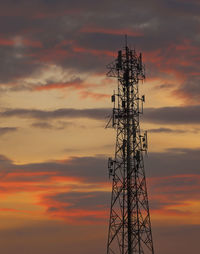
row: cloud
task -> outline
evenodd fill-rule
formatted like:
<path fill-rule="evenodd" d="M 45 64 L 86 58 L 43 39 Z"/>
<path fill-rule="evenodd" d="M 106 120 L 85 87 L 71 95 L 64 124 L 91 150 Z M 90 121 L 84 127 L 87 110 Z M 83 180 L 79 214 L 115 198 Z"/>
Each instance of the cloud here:
<path fill-rule="evenodd" d="M 54 126 L 46 122 L 37 122 L 35 123 L 34 123 L 30 126 L 43 129 L 52 129 L 53 127 Z"/>
<path fill-rule="evenodd" d="M 2 156 L 0 162 L 0 176 L 1 180 L 0 187 L 0 196 L 13 195 L 17 195 L 21 193 L 32 193 L 37 199 L 37 203 L 35 205 L 45 208 L 45 212 L 40 214 L 56 219 L 63 220 L 69 223 L 84 223 L 82 224 L 98 223 L 102 222 L 108 214 L 107 211 L 107 200 L 109 196 L 107 190 L 107 186 L 105 182 L 107 179 L 106 167 L 107 161 L 102 157 L 88 157 L 76 158 L 74 157 L 65 161 L 52 161 L 41 163 L 18 165 Z M 11 212 L 18 212 L 29 213 L 29 209 L 26 211 L 18 206 L 18 210 L 8 210 Z M 3 207 L 4 211 L 9 207 Z"/>
<path fill-rule="evenodd" d="M 34 72 L 43 69 L 45 64 L 61 66 L 68 71 L 72 70 L 85 73 L 91 72 L 96 73 L 106 73 L 105 66 L 113 60 L 119 47 L 124 44 L 123 39 L 125 33 L 129 34 L 129 44 L 144 52 L 144 58 L 146 62 L 147 68 L 153 76 L 160 76 L 164 79 L 172 74 L 178 77 L 179 81 L 174 90 L 180 90 L 172 95 L 183 97 L 183 89 L 185 98 L 193 100 L 198 104 L 198 96 L 194 90 L 198 90 L 195 86 L 196 82 L 195 78 L 192 74 L 199 73 L 199 69 L 198 64 L 199 60 L 199 41 L 198 36 L 199 24 L 197 11 L 198 9 L 198 2 L 192 2 L 188 3 L 181 1 L 162 1 L 152 0 L 134 4 L 134 8 L 129 4 L 125 5 L 123 1 L 119 1 L 113 5 L 113 0 L 108 4 L 105 0 L 100 4 L 94 3 L 90 0 L 85 1 L 83 5 L 80 1 L 71 2 L 59 0 L 57 4 L 52 1 L 46 1 L 38 0 L 28 6 L 25 1 L 21 1 L 21 8 L 9 1 L 2 6 L 1 29 L 3 37 L 0 52 L 1 57 L 5 65 L 0 68 L 2 70 L 1 77 L 1 82 L 9 82 L 31 76 Z M 55 89 L 67 85 L 60 80 L 55 84 L 51 84 L 47 87 L 41 87 L 41 89 Z M 20 37 L 24 46 L 20 48 L 11 43 L 16 36 Z M 184 83 L 181 82 L 184 76 L 188 80 Z M 186 86 L 189 82 L 194 85 Z M 147 6 L 144 11 L 143 5 Z M 143 15 L 140 14 L 142 9 Z M 102 11 L 104 15 L 102 19 Z"/>
<path fill-rule="evenodd" d="M 200 118 L 199 120 L 198 115 L 200 111 L 200 106 L 198 105 L 193 105 L 195 106 L 176 107 L 172 107 L 152 108 L 146 108 L 144 111 L 144 117 L 143 117 L 145 121 L 154 123 L 163 124 L 199 124 L 200 122 Z"/>
<path fill-rule="evenodd" d="M 98 182 L 104 182 L 107 178 L 107 159 L 101 156 L 93 157 L 72 157 L 66 160 L 58 161 L 52 161 L 40 163 L 34 163 L 19 165 L 15 164 L 10 160 L 3 156 L 1 156 L 0 161 L 0 170 L 5 178 L 5 174 L 14 173 L 19 173 L 19 177 L 24 176 L 28 180 L 32 181 L 32 173 L 36 174 L 36 176 L 40 176 L 41 173 L 42 180 L 50 180 L 53 173 L 53 177 L 74 177 L 78 180 L 80 179 L 89 181 L 93 182 L 97 181 Z"/>
<path fill-rule="evenodd" d="M 188 130 L 179 129 L 163 128 L 156 128 L 154 129 L 149 129 L 148 132 L 155 133 L 173 133 L 180 134 L 189 132 L 194 133 L 198 133 L 199 131 L 199 129 L 194 129 L 190 130 L 186 129 Z"/>
<path fill-rule="evenodd" d="M 82 98 L 91 98 L 97 100 L 101 100 L 107 98 L 108 98 L 111 96 L 108 94 L 99 93 L 87 91 L 84 91 L 80 92 L 81 99 Z"/>
<path fill-rule="evenodd" d="M 101 28 L 89 27 L 85 27 L 81 29 L 81 32 L 88 33 L 98 33 L 107 34 L 122 35 L 123 33 L 129 36 L 135 36 L 133 37 L 142 36 L 144 35 L 139 31 L 123 30 L 125 29 L 121 30 L 117 29 L 116 30 Z"/>
<path fill-rule="evenodd" d="M 32 123 L 31 126 L 36 128 L 45 129 L 49 129 L 49 130 L 51 129 L 62 130 L 69 127 L 74 126 L 76 125 L 72 122 L 57 121 L 56 124 L 53 125 L 46 121 L 45 122 L 43 121 L 37 121 L 39 122 Z"/>
<path fill-rule="evenodd" d="M 176 128 L 176 130 L 168 128 L 159 128 L 155 129 L 149 129 L 148 131 L 152 133 L 184 133 L 188 131 L 182 130 L 177 130 Z"/>
<path fill-rule="evenodd" d="M 111 113 L 111 108 L 95 108 L 85 109 L 63 108 L 53 110 L 49 110 L 23 109 L 8 109 L 0 112 L 0 117 L 7 117 L 5 118 L 11 117 L 30 118 L 39 120 L 48 119 L 71 118 L 69 119 L 76 118 L 88 118 L 98 120 L 105 120 Z M 199 124 L 200 120 L 198 116 L 200 109 L 200 105 L 193 105 L 195 106 L 172 107 L 150 108 L 146 108 L 144 111 L 143 120 L 147 122 L 155 123 L 160 124 L 171 124 L 175 125 L 184 124 Z M 90 92 L 88 96 L 102 97 L 98 94 L 90 94 Z"/>
<path fill-rule="evenodd" d="M 174 95 L 181 98 L 188 104 L 199 104 L 200 92 L 200 77 L 199 79 L 200 72 L 194 72 L 192 77 L 190 77 L 185 81 L 176 89 L 173 92 Z"/>
<path fill-rule="evenodd" d="M 91 208 L 95 210 L 101 209 L 105 209 L 106 204 L 108 197 L 108 193 L 106 192 L 73 192 L 71 193 L 60 193 L 52 196 L 48 196 L 48 198 L 55 200 L 58 202 L 63 203 L 66 208 L 69 209 L 69 208 L 78 209 L 82 208 L 87 209 L 91 209 Z"/>
<path fill-rule="evenodd" d="M 40 120 L 47 119 L 68 118 L 89 118 L 98 120 L 102 120 L 106 118 L 106 116 L 110 113 L 110 109 L 104 108 L 79 109 L 67 108 L 62 108 L 55 110 L 47 111 L 32 109 L 12 109 L 6 110 L 0 113 L 0 117 L 15 117 L 30 118 Z"/>
<path fill-rule="evenodd" d="M 49 82 L 47 84 L 41 85 L 36 85 L 31 89 L 34 91 L 44 91 L 60 89 L 66 89 L 77 90 L 80 97 L 80 98 L 84 99 L 87 98 L 91 98 L 97 100 L 99 100 L 110 97 L 110 95 L 106 94 L 89 91 L 87 90 L 90 88 L 95 88 L 96 84 L 91 84 L 84 82 L 85 81 L 79 78 L 74 78 L 69 81 L 57 83 L 53 83 Z M 24 89 L 27 89 L 27 87 L 24 87 Z M 22 88 L 23 90 L 23 87 Z"/>
<path fill-rule="evenodd" d="M 7 134 L 8 133 L 15 132 L 19 129 L 16 127 L 0 127 L 0 136 Z"/>
<path fill-rule="evenodd" d="M 157 89 L 159 88 L 160 89 L 170 89 L 174 88 L 174 84 L 163 83 L 163 84 L 158 85 L 154 88 Z"/>
<path fill-rule="evenodd" d="M 43 85 L 39 85 L 34 88 L 34 90 L 39 91 L 45 90 L 60 89 L 69 88 L 78 89 L 78 90 L 83 88 L 85 85 L 82 84 L 83 82 L 84 81 L 79 78 L 76 78 L 72 80 L 67 82 L 59 83 L 51 83 Z"/>
<path fill-rule="evenodd" d="M 191 209 L 200 198 L 199 190 L 200 178 L 199 174 L 181 174 L 179 175 L 170 176 L 162 177 L 156 177 L 149 180 L 151 186 L 149 190 L 151 194 L 151 198 L 153 199 L 153 204 L 152 208 L 156 210 L 162 209 L 167 211 L 171 211 L 182 212 L 181 207 L 182 206 L 188 207 L 188 214 Z"/>
<path fill-rule="evenodd" d="M 0 82 L 2 83 L 6 83 L 11 82 L 15 79 L 18 79 L 26 77 L 38 70 L 42 67 L 42 64 L 38 62 L 37 63 L 32 61 L 27 55 L 27 49 L 23 47 L 9 48 L 11 47 L 0 47 L 0 54 L 2 61 L 1 60 L 0 73 Z"/>
<path fill-rule="evenodd" d="M 29 179 L 29 172 L 31 181 L 31 173 L 41 173 L 42 179 L 46 178 L 47 180 L 57 176 L 64 177 L 74 177 L 78 179 L 86 180 L 88 182 L 106 182 L 108 177 L 107 172 L 107 158 L 102 156 L 92 157 L 72 157 L 66 160 L 58 161 L 50 161 L 38 163 L 34 163 L 19 165 L 13 164 L 15 163 L 3 156 L 1 156 L 0 161 L 0 169 L 3 175 L 13 172 L 21 174 L 20 173 Z M 170 149 L 165 152 L 159 153 L 152 152 L 148 154 L 148 157 L 145 157 L 145 164 L 148 177 L 159 177 L 180 175 L 195 174 L 199 174 L 199 167 L 200 149 L 188 149 L 178 148 L 176 149 Z M 25 171 L 27 174 L 26 176 Z"/>
<path fill-rule="evenodd" d="M 86 223 L 90 222 L 95 221 L 96 223 L 101 222 L 101 223 L 105 221 L 105 218 L 108 218 L 108 205 L 109 197 L 108 192 L 89 192 L 64 192 L 52 195 L 46 195 L 41 198 L 40 204 L 45 207 L 48 215 L 61 218 L 71 223 Z"/>
<path fill-rule="evenodd" d="M 58 219 L 66 221 L 68 223 L 79 223 L 83 224 L 94 223 L 102 223 L 108 215 L 108 210 L 110 201 L 111 181 L 109 182 L 107 171 L 107 158 L 103 157 L 73 157 L 66 160 L 24 164 L 25 165 L 18 165 L 1 155 L 0 160 L 0 175 L 1 179 L 0 190 L 1 195 L 17 194 L 22 192 L 31 193 L 37 196 L 37 205 L 41 206 L 45 208 L 45 214 L 53 219 Z M 188 213 L 193 214 L 193 218 L 197 218 L 193 208 L 200 197 L 199 192 L 200 180 L 199 167 L 200 149 L 183 149 L 179 148 L 161 153 L 149 153 L 149 157 L 145 159 L 145 165 L 148 189 L 153 216 L 157 214 L 160 216 L 165 216 L 173 218 L 180 215 L 185 221 L 188 217 Z M 181 207 L 187 208 L 188 212 L 184 213 Z"/>
<path fill-rule="evenodd" d="M 184 174 L 199 174 L 199 163 L 200 149 L 190 149 L 179 148 L 175 149 L 169 149 L 165 152 L 159 152 L 152 152 L 148 154 L 148 158 L 145 157 L 146 164 L 148 175 L 152 177 L 155 176 L 166 176 Z"/>
<path fill-rule="evenodd" d="M 188 124 L 199 124 L 199 78 L 199 46 L 200 42 L 199 33 L 199 1 L 169 0 L 157 0 L 132 2 L 127 0 L 111 1 L 50 0 L 20 1 L 7 0 L 1 4 L 0 17 L 0 28 L 1 32 L 0 49 L 1 62 L 0 67 L 0 81 L 2 87 L 14 87 L 16 92 L 19 86 L 23 90 L 24 79 L 33 77 L 34 72 L 41 76 L 41 69 L 53 65 L 62 66 L 64 71 L 84 74 L 93 73 L 106 73 L 105 66 L 113 60 L 118 49 L 124 46 L 124 34 L 129 33 L 128 43 L 143 53 L 148 73 L 147 77 L 159 78 L 163 84 L 169 84 L 172 79 L 175 87 L 165 87 L 171 95 L 182 100 L 189 107 L 170 107 L 145 109 L 144 121 L 165 125 Z M 23 253 L 45 253 L 52 254 L 58 252 L 62 254 L 69 250 L 75 254 L 82 253 L 103 253 L 104 248 L 106 228 L 96 224 L 96 220 L 102 223 L 104 214 L 95 205 L 101 205 L 104 201 L 104 195 L 94 189 L 104 185 L 107 169 L 107 159 L 99 157 L 73 158 L 62 161 L 53 161 L 20 165 L 0 155 L 1 183 L 1 195 L 11 192 L 15 193 L 22 192 L 43 192 L 45 198 L 40 200 L 46 210 L 45 219 L 49 219 L 47 224 L 39 222 L 35 225 L 23 226 L 21 222 L 19 227 L 14 226 L 13 221 L 9 221 L 14 228 L 0 230 L 1 252 L 9 254 L 16 252 Z M 184 219 L 188 216 L 188 223 L 193 223 L 194 213 L 197 209 L 194 205 L 186 204 L 187 199 L 195 198 L 198 202 L 199 184 L 198 180 L 199 170 L 199 149 L 180 149 L 168 150 L 162 153 L 149 153 L 149 160 L 146 164 L 147 172 L 155 181 L 155 192 L 151 192 L 156 203 L 153 211 L 157 220 L 161 214 L 167 216 L 161 222 L 168 225 L 168 221 L 174 216 L 181 219 L 180 223 L 184 223 Z M 183 254 L 197 252 L 198 248 L 199 226 L 166 226 L 161 228 L 153 226 L 154 239 L 160 254 L 175 254 L 178 250 Z M 54 110 L 16 109 L 3 110 L 0 117 L 21 117 L 35 120 L 37 127 L 51 127 L 44 124 L 46 120 L 81 117 L 102 120 L 110 113 L 110 109 L 64 109 Z M 63 224 L 59 226 L 51 223 L 49 218 L 57 220 L 72 216 L 81 223 L 66 228 Z M 61 88 L 69 86 L 61 79 L 51 83 L 47 89 Z M 168 128 L 159 127 L 152 132 L 170 132 L 180 129 Z M 79 225 L 84 221 L 89 221 L 93 223 L 93 227 Z M 33 93 L 32 84 L 28 84 L 28 91 Z M 89 96 L 96 96 L 87 90 Z M 72 206 L 66 206 L 70 201 Z M 91 209 L 86 209 L 85 203 Z M 180 209 L 181 204 L 185 210 Z M 21 38 L 17 42 L 16 37 Z"/>

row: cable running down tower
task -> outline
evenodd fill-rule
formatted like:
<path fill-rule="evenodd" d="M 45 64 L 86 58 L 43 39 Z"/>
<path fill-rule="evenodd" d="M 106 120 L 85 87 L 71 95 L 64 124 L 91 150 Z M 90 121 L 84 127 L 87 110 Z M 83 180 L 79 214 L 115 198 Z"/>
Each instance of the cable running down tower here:
<path fill-rule="evenodd" d="M 143 158 L 143 152 L 147 152 L 147 132 L 142 133 L 140 130 L 140 116 L 143 112 L 143 104 L 145 101 L 145 96 L 139 96 L 139 81 L 145 80 L 145 70 L 142 61 L 142 54 L 137 55 L 136 51 L 131 49 L 126 45 L 124 49 L 119 51 L 117 59 L 111 64 L 107 66 L 109 70 L 107 76 L 117 78 L 118 82 L 118 89 L 116 94 L 115 91 L 111 98 L 114 105 L 112 117 L 112 126 L 116 131 L 116 138 L 115 159 L 109 158 L 108 163 L 109 174 L 113 179 L 112 188 L 111 207 L 110 214 L 109 229 L 107 247 L 107 254 L 154 254 L 150 218 L 147 191 Z"/>

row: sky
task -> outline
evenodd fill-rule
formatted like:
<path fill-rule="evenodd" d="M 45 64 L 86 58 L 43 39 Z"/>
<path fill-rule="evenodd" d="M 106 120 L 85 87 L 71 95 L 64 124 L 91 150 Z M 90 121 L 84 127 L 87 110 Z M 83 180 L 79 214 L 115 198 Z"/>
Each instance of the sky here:
<path fill-rule="evenodd" d="M 146 100 L 141 121 L 142 129 L 148 130 L 148 154 L 145 158 L 145 165 L 155 253 L 164 254 L 178 254 L 199 253 L 200 215 L 200 65 L 200 0 L 142 0 L 138 1 L 122 0 L 113 1 L 73 0 L 8 0 L 0 2 L 0 178 L 0 248 L 2 254 L 62 254 L 66 253 L 83 254 L 90 253 L 101 254 L 106 252 L 111 189 L 111 182 L 108 177 L 107 158 L 114 156 L 115 134 L 114 129 L 105 129 L 112 107 L 110 97 L 117 86 L 116 80 L 106 76 L 107 71 L 106 66 L 115 59 L 118 50 L 124 47 L 124 35 L 128 34 L 128 44 L 138 52 L 142 52 L 146 70 L 146 80 L 140 87 L 140 95 L 145 94 Z"/>

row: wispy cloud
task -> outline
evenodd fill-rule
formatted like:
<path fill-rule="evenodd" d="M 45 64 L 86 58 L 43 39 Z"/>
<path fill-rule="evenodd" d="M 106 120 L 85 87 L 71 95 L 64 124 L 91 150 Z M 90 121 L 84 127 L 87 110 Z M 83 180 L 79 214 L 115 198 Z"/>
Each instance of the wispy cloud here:
<path fill-rule="evenodd" d="M 17 127 L 0 127 L 0 136 L 4 135 L 8 133 L 16 132 L 18 129 Z"/>

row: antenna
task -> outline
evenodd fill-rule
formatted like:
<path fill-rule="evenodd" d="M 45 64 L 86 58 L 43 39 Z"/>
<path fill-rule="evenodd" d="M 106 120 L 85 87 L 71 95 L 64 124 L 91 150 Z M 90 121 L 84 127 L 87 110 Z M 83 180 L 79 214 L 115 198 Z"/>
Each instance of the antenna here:
<path fill-rule="evenodd" d="M 109 70 L 107 77 L 115 77 L 118 81 L 118 90 L 111 99 L 114 104 L 112 116 L 112 126 L 116 131 L 116 140 L 115 159 L 109 158 L 108 163 L 109 175 L 112 179 L 112 191 L 107 250 L 107 254 L 154 254 L 148 201 L 145 172 L 144 168 L 143 153 L 147 151 L 147 132 L 142 133 L 140 130 L 140 116 L 143 112 L 143 104 L 145 101 L 145 96 L 139 97 L 139 84 L 145 77 L 141 54 L 137 55 L 136 51 L 128 48 L 127 41 L 127 35 L 125 35 L 125 49 L 118 51 L 117 59 L 112 63 L 107 66 Z"/>

